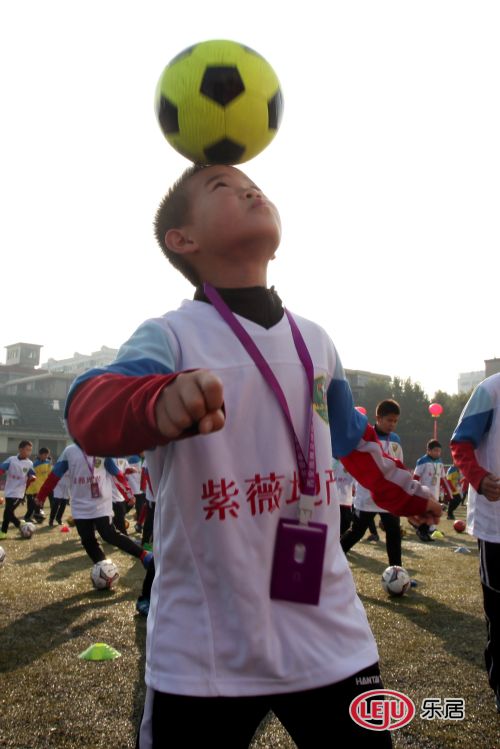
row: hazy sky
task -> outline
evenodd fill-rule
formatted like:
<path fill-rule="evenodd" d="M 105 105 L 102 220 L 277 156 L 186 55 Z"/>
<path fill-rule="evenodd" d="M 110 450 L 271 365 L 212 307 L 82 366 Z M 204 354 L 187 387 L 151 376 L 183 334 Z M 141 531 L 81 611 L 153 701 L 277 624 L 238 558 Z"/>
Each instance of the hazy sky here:
<path fill-rule="evenodd" d="M 477 0 L 301 2 L 167 2 L 18 0 L 0 5 L 0 45 L 1 79 L 0 240 L 2 263 L 0 347 L 21 341 L 43 344 L 42 361 L 120 344 L 146 318 L 164 313 L 192 294 L 191 286 L 164 259 L 152 236 L 152 217 L 165 190 L 189 163 L 164 141 L 153 111 L 154 88 L 166 62 L 187 46 L 206 39 L 227 38 L 248 44 L 266 57 L 279 75 L 286 101 L 282 129 L 267 150 L 242 167 L 280 208 L 284 227 L 283 241 L 268 274 L 289 309 L 319 322 L 331 334 L 345 366 L 413 378 L 431 395 L 439 388 L 455 393 L 458 372 L 482 369 L 484 359 L 500 356 L 498 271 L 500 182 L 500 3 Z"/>

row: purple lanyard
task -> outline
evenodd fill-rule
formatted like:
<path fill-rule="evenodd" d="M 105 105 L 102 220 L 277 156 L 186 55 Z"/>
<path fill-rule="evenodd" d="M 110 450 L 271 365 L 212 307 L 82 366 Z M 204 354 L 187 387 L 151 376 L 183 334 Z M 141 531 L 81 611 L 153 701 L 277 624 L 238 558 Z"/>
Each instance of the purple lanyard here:
<path fill-rule="evenodd" d="M 206 282 L 204 288 L 204 293 L 237 337 L 258 368 L 264 378 L 273 391 L 284 413 L 294 443 L 300 479 L 300 489 L 302 493 L 311 496 L 315 496 L 316 492 L 315 476 L 316 472 L 316 463 L 313 421 L 313 409 L 314 367 L 308 349 L 297 325 L 290 312 L 285 309 L 298 355 L 306 373 L 311 401 L 309 412 L 309 434 L 308 457 L 307 462 L 293 425 L 287 401 L 279 382 L 262 354 L 250 336 L 236 318 L 215 288 Z"/>
<path fill-rule="evenodd" d="M 95 459 L 95 457 L 92 458 L 92 466 L 88 460 L 87 456 L 82 450 L 82 453 L 90 473 L 93 481 L 94 479 Z"/>

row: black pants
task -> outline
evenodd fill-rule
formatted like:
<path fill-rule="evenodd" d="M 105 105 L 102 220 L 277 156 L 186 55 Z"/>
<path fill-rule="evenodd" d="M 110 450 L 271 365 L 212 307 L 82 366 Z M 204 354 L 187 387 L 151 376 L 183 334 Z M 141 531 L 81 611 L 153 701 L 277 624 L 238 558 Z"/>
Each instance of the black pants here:
<path fill-rule="evenodd" d="M 370 689 L 382 689 L 377 663 L 371 667 L 337 684 L 301 692 L 251 697 L 222 697 L 210 698 L 190 697 L 154 692 L 152 721 L 153 749 L 171 749 L 178 745 L 173 740 L 173 719 L 182 733 L 182 746 L 197 748 L 204 746 L 220 749 L 247 749 L 261 720 L 272 710 L 300 749 L 344 749 L 347 745 L 357 749 L 390 749 L 392 743 L 389 731 L 374 731 L 362 728 L 351 719 L 348 711 L 350 702 L 359 694 Z M 371 676 L 373 680 L 370 686 L 356 684 L 356 677 Z"/>
<path fill-rule="evenodd" d="M 113 522 L 117 530 L 122 534 L 127 535 L 126 527 L 125 522 L 126 510 L 127 506 L 125 502 L 113 502 Z"/>
<path fill-rule="evenodd" d="M 26 494 L 27 505 L 26 512 L 23 519 L 27 522 L 32 520 L 34 514 L 38 509 L 36 502 L 36 494 Z"/>
<path fill-rule="evenodd" d="M 58 524 L 62 524 L 62 518 L 69 501 L 68 499 L 58 498 L 53 498 L 51 504 L 49 524 L 53 524 L 55 520 Z"/>
<path fill-rule="evenodd" d="M 145 501 L 146 501 L 145 494 L 142 492 L 134 495 L 135 499 L 135 516 L 136 522 L 139 521 L 141 511 Z"/>
<path fill-rule="evenodd" d="M 483 592 L 483 600 L 487 631 L 487 642 L 484 655 L 489 684 L 500 699 L 500 543 L 495 543 L 479 540 L 478 542 L 480 558 L 480 574 Z"/>
<path fill-rule="evenodd" d="M 350 527 L 352 521 L 353 513 L 352 506 L 348 505 L 340 505 L 340 535 L 346 532 Z"/>
<path fill-rule="evenodd" d="M 144 577 L 141 594 L 137 600 L 150 600 L 151 596 L 151 590 L 155 575 L 155 570 L 154 561 L 149 564 L 147 568 L 145 578 Z"/>
<path fill-rule="evenodd" d="M 22 501 L 22 498 L 6 497 L 5 500 L 5 507 L 2 525 L 1 528 L 2 532 L 6 533 L 11 522 L 19 529 L 21 523 L 19 519 L 15 516 L 15 510 L 19 505 Z"/>
<path fill-rule="evenodd" d="M 156 503 L 147 501 L 147 511 L 146 516 L 143 527 L 142 536 L 142 542 L 143 544 L 152 542 L 153 536 L 154 516 Z"/>
<path fill-rule="evenodd" d="M 96 530 L 104 541 L 115 546 L 139 559 L 143 550 L 127 536 L 120 533 L 115 527 L 108 516 L 91 519 L 75 519 L 75 524 L 83 546 L 91 560 L 95 563 L 104 560 L 106 556 L 95 535 Z"/>
<path fill-rule="evenodd" d="M 454 519 L 453 514 L 455 510 L 462 502 L 462 498 L 461 494 L 453 494 L 452 499 L 449 501 L 447 515 L 448 519 Z"/>
<path fill-rule="evenodd" d="M 401 566 L 401 544 L 400 517 L 387 513 L 383 513 L 382 516 L 384 528 L 386 536 L 386 547 L 389 563 L 389 565 L 396 565 Z M 355 510 L 353 512 L 353 521 L 350 529 L 343 534 L 341 538 L 341 546 L 346 554 L 364 535 L 369 525 L 369 521 L 374 519 L 377 513 Z"/>

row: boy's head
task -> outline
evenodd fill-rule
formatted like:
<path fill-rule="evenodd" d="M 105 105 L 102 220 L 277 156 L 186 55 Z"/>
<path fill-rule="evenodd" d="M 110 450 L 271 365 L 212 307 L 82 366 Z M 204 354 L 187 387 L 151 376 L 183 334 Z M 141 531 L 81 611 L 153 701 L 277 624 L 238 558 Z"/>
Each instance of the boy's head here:
<path fill-rule="evenodd" d="M 440 442 L 435 439 L 430 439 L 427 444 L 427 453 L 431 458 L 436 459 L 441 456 L 441 450 L 442 446 Z"/>
<path fill-rule="evenodd" d="M 38 458 L 41 460 L 46 460 L 50 458 L 50 451 L 49 449 L 45 447 L 41 447 L 38 451 Z"/>
<path fill-rule="evenodd" d="M 379 403 L 376 408 L 376 425 L 384 433 L 388 434 L 395 430 L 400 416 L 400 406 L 394 399 L 386 399 Z"/>
<path fill-rule="evenodd" d="M 33 446 L 31 442 L 27 440 L 21 440 L 18 446 L 18 453 L 20 458 L 23 459 L 29 458 L 31 454 Z"/>
<path fill-rule="evenodd" d="M 262 192 L 244 173 L 232 166 L 206 166 L 194 165 L 185 171 L 163 199 L 155 216 L 154 227 L 157 240 L 163 252 L 173 265 L 196 287 L 207 280 L 217 286 L 243 286 L 258 285 L 254 279 L 263 273 L 280 243 L 281 227 L 278 211 Z"/>

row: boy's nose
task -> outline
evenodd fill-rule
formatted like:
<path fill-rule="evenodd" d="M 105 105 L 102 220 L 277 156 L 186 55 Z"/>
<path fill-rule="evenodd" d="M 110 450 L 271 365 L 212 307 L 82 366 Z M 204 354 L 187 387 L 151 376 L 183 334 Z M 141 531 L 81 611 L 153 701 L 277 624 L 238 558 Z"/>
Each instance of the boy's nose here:
<path fill-rule="evenodd" d="M 250 187 L 245 190 L 244 195 L 245 198 L 251 198 L 260 197 L 261 195 L 261 191 L 256 188 L 254 188 Z"/>

